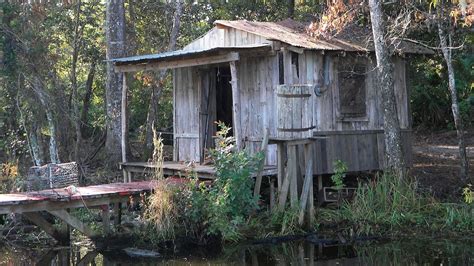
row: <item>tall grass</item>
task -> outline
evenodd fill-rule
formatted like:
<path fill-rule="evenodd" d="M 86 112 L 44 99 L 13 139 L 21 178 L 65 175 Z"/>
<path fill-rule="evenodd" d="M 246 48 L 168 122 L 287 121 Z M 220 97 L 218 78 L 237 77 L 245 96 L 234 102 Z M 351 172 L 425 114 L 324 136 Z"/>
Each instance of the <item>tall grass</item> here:
<path fill-rule="evenodd" d="M 178 222 L 179 210 L 179 206 L 177 196 L 177 188 L 170 184 L 165 182 L 163 174 L 163 143 L 161 137 L 157 136 L 156 131 L 153 131 L 154 138 L 153 139 L 154 146 L 152 163 L 155 165 L 155 170 L 153 174 L 154 184 L 154 189 L 152 193 L 148 198 L 147 207 L 145 211 L 145 219 L 152 225 L 158 237 L 162 239 L 169 239 L 175 237 L 175 226 Z"/>
<path fill-rule="evenodd" d="M 416 183 L 408 180 L 401 180 L 389 173 L 384 173 L 368 184 L 359 184 L 355 197 L 352 202 L 344 202 L 340 208 L 336 210 L 322 210 L 319 217 L 327 222 L 345 222 L 359 235 L 379 234 L 388 235 L 397 234 L 402 231 L 415 230 L 418 228 L 429 230 L 445 230 L 466 232 L 474 230 L 474 210 L 471 206 L 462 203 L 456 204 L 450 204 L 438 202 L 431 196 L 420 193 L 417 189 Z"/>

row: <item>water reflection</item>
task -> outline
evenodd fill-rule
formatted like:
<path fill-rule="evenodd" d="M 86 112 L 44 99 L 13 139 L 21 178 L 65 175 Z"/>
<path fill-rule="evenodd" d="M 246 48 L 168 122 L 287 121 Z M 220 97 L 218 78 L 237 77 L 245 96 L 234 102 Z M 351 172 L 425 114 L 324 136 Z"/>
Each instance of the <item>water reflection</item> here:
<path fill-rule="evenodd" d="M 58 248 L 47 250 L 21 250 L 9 248 L 0 248 L 0 265 L 100 265 L 106 266 L 113 265 L 253 265 L 370 265 L 474 265 L 474 239 L 466 240 L 427 240 L 405 241 L 383 243 L 361 244 L 340 246 L 334 245 L 316 244 L 306 241 L 300 241 L 268 245 L 255 245 L 227 247 L 216 256 L 212 250 L 203 251 L 199 250 L 187 250 L 188 254 L 183 250 L 179 256 L 156 259 L 143 259 L 131 258 L 122 251 L 108 251 L 100 252 L 79 247 L 65 248 Z"/>

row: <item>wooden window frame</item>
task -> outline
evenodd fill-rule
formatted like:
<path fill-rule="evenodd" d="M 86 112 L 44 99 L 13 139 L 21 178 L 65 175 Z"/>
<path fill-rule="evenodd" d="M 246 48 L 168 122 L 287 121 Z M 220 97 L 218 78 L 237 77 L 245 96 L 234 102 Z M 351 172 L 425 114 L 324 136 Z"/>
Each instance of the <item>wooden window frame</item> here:
<path fill-rule="evenodd" d="M 369 109 L 368 94 L 368 84 L 369 78 L 368 76 L 369 62 L 368 58 L 363 57 L 359 56 L 352 55 L 348 56 L 342 57 L 337 57 L 335 66 L 333 69 L 335 72 L 334 76 L 336 80 L 334 88 L 334 95 L 336 108 L 336 120 L 342 122 L 356 122 L 360 121 L 362 122 L 369 121 L 369 117 L 368 113 Z M 342 67 L 348 65 L 355 66 L 360 66 L 364 68 L 365 72 L 364 82 L 365 96 L 364 94 L 365 112 L 363 113 L 353 115 L 341 113 L 341 109 L 340 84 L 340 77 L 339 73 Z"/>

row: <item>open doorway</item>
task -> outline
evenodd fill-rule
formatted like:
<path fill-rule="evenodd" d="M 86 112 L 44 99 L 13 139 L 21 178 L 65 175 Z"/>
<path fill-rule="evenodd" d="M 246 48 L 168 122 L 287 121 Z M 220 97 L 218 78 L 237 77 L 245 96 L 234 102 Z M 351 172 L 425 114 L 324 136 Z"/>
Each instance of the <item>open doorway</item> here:
<path fill-rule="evenodd" d="M 218 129 L 215 121 L 223 121 L 228 127 L 233 127 L 232 110 L 232 88 L 230 83 L 231 79 L 230 68 L 229 66 L 218 66 L 208 69 L 202 70 L 201 75 L 201 108 L 200 112 L 201 124 L 200 134 L 201 152 L 200 161 L 202 164 L 207 156 L 208 150 L 215 147 L 214 137 Z M 233 134 L 232 130 L 229 134 Z"/>
<path fill-rule="evenodd" d="M 220 121 L 224 122 L 226 126 L 231 127 L 233 126 L 232 111 L 232 104 L 233 106 L 232 97 L 232 88 L 230 83 L 231 79 L 230 67 L 226 66 L 224 67 L 217 67 L 216 72 L 216 121 Z"/>

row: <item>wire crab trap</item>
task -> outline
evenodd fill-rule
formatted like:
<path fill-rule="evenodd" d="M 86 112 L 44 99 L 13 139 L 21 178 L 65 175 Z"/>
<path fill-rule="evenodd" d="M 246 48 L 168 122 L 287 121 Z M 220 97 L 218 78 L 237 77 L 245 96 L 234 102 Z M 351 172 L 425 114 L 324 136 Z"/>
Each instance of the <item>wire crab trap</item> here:
<path fill-rule="evenodd" d="M 41 166 L 35 166 L 30 168 L 28 173 L 27 184 L 27 191 L 35 191 L 45 189 L 50 189 L 66 187 L 72 185 L 77 187 L 79 182 L 78 177 L 78 167 L 76 162 L 69 162 L 71 163 L 53 164 L 48 164 Z"/>

